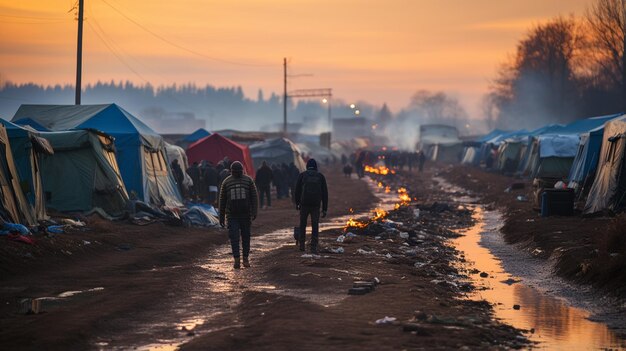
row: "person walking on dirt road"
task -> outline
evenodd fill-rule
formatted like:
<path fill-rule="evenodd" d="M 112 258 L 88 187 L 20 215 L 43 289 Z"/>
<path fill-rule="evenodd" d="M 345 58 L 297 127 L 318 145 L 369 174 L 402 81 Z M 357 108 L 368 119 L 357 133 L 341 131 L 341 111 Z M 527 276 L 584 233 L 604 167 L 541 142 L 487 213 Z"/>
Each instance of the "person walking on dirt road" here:
<path fill-rule="evenodd" d="M 267 208 L 271 207 L 271 184 L 273 180 L 273 173 L 271 169 L 267 164 L 266 161 L 263 161 L 261 166 L 256 172 L 256 184 L 260 193 L 260 206 L 263 210 L 265 208 L 264 203 L 264 198 L 267 198 Z"/>
<path fill-rule="evenodd" d="M 310 244 L 310 252 L 316 255 L 318 242 L 320 211 L 321 204 L 321 216 L 326 217 L 328 206 L 328 192 L 326 180 L 323 174 L 318 172 L 317 163 L 314 158 L 307 161 L 307 170 L 301 173 L 298 177 L 295 188 L 294 200 L 296 204 L 296 209 L 300 211 L 300 222 L 298 243 L 301 251 L 305 251 L 306 231 L 306 227 L 309 214 L 311 219 L 312 234 Z"/>
<path fill-rule="evenodd" d="M 255 220 L 257 216 L 258 204 L 258 196 L 256 187 L 254 181 L 249 176 L 244 174 L 243 169 L 243 165 L 238 161 L 231 163 L 231 175 L 224 180 L 221 186 L 219 197 L 219 216 L 220 225 L 224 228 L 227 221 L 234 262 L 234 268 L 239 269 L 241 264 L 240 257 L 239 243 L 241 238 L 243 253 L 243 263 L 244 267 L 250 267 L 249 260 L 251 229 L 251 221 Z"/>

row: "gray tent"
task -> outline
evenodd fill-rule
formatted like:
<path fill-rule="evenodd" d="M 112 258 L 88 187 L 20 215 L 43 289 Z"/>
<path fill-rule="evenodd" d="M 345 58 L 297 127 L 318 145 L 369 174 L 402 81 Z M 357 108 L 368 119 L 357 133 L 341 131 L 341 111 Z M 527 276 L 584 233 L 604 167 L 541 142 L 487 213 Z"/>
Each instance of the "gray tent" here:
<path fill-rule="evenodd" d="M 8 135 L 16 169 L 21 182 L 21 187 L 27 200 L 31 206 L 36 220 L 44 220 L 48 218 L 45 206 L 45 201 L 41 177 L 40 159 L 42 154 L 53 154 L 52 148 L 46 139 L 39 137 L 36 131 L 26 127 L 22 127 L 7 121 L 0 119 L 0 124 L 4 125 Z"/>
<path fill-rule="evenodd" d="M 121 217 L 126 210 L 128 196 L 117 164 L 113 138 L 103 133 L 87 130 L 59 132 L 44 132 L 39 135 L 48 140 L 54 150 L 54 154 L 41 156 L 41 165 L 42 180 L 48 208 L 63 212 L 82 212 L 86 213 L 97 212 L 109 218 Z"/>
<path fill-rule="evenodd" d="M 283 138 L 278 138 L 255 144 L 250 146 L 250 152 L 254 162 L 255 168 L 259 168 L 264 160 L 269 164 L 280 164 L 284 163 L 288 165 L 293 162 L 300 171 L 306 170 L 306 165 L 303 160 L 299 148 L 294 143 L 287 139 Z"/>
<path fill-rule="evenodd" d="M 624 174 L 626 147 L 626 116 L 624 116 L 610 121 L 605 124 L 601 150 L 598 160 L 597 170 L 593 184 L 588 195 L 584 210 L 587 214 L 600 212 L 604 210 L 615 210 L 624 206 L 626 194 L 626 175 Z"/>

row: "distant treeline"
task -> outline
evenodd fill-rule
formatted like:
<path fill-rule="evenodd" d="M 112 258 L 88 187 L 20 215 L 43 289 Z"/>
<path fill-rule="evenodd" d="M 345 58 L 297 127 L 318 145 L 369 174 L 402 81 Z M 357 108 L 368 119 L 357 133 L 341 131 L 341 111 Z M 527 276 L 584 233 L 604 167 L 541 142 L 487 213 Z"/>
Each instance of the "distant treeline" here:
<path fill-rule="evenodd" d="M 273 93 L 267 99 L 261 89 L 258 93 L 257 100 L 245 96 L 241 87 L 214 87 L 210 85 L 199 87 L 194 84 L 161 86 L 155 87 L 149 84 L 136 85 L 131 82 L 112 82 L 99 82 L 83 88 L 82 104 L 93 104 L 116 103 L 139 117 L 149 117 L 150 111 L 161 110 L 174 113 L 191 112 L 195 114 L 196 118 L 206 120 L 206 128 L 222 129 L 257 130 L 263 127 L 282 124 L 283 119 L 283 97 Z M 21 104 L 74 104 L 74 86 L 68 85 L 46 86 L 32 83 L 20 84 L 9 82 L 0 82 L 0 117 L 10 119 Z M 298 100 L 294 101 L 289 100 L 288 113 L 290 122 L 301 122 L 307 117 L 309 121 L 318 119 L 320 124 L 327 123 L 327 107 L 317 101 Z M 353 114 L 343 101 L 334 100 L 332 110 L 334 117 L 348 117 Z M 371 113 L 375 108 L 362 102 L 359 107 L 364 115 Z"/>
<path fill-rule="evenodd" d="M 507 129 L 520 128 L 535 128 L 548 123 L 564 123 L 581 118 L 616 113 L 624 110 L 626 103 L 626 71 L 623 63 L 624 53 L 624 3 L 620 0 L 595 0 L 582 17 L 558 17 L 531 28 L 518 44 L 515 52 L 509 61 L 503 64 L 491 87 L 490 92 L 484 99 L 484 112 L 491 125 Z"/>

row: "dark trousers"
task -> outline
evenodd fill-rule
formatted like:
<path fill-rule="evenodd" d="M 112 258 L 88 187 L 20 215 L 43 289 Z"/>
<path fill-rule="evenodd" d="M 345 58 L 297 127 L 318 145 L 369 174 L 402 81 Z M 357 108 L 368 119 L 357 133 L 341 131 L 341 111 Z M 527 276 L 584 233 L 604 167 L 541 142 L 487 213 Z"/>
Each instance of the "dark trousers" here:
<path fill-rule="evenodd" d="M 262 185 L 264 186 L 259 186 L 259 188 L 260 206 L 263 207 L 264 205 L 264 198 L 267 197 L 267 206 L 271 206 L 271 189 L 270 185 Z"/>
<path fill-rule="evenodd" d="M 313 207 L 301 206 L 300 213 L 300 237 L 299 242 L 304 243 L 306 239 L 306 227 L 309 214 L 311 217 L 312 237 L 311 235 L 311 247 L 316 249 L 318 242 L 319 227 L 320 211 L 320 207 Z"/>
<path fill-rule="evenodd" d="M 228 218 L 228 224 L 229 236 L 231 244 L 233 257 L 237 258 L 240 257 L 240 236 L 243 250 L 243 256 L 248 258 L 250 249 L 251 226 L 251 222 L 249 218 Z"/>

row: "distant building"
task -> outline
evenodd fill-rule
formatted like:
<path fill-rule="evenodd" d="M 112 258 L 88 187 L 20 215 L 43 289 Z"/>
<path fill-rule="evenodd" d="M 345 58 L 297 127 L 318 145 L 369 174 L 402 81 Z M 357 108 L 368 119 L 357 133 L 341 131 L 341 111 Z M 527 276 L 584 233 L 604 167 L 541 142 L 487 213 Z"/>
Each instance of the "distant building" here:
<path fill-rule="evenodd" d="M 150 108 L 142 111 L 140 115 L 143 122 L 151 126 L 156 131 L 161 134 L 170 133 L 188 134 L 206 126 L 206 121 L 196 118 L 194 113 L 190 112 L 170 112 L 160 108 Z"/>

